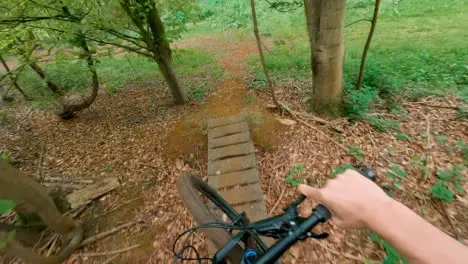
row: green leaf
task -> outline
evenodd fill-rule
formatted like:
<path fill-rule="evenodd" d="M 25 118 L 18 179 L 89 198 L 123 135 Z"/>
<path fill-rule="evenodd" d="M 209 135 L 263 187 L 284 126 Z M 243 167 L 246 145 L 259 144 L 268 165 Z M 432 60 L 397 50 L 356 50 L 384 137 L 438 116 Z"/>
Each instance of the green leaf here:
<path fill-rule="evenodd" d="M 436 135 L 435 137 L 437 141 L 439 141 L 441 143 L 446 143 L 448 141 L 448 137 L 443 135 Z"/>
<path fill-rule="evenodd" d="M 295 187 L 297 186 L 303 182 L 303 179 L 299 178 L 294 178 L 293 176 L 289 176 L 285 178 L 285 183 L 289 184 Z"/>
<path fill-rule="evenodd" d="M 453 171 L 450 169 L 445 169 L 443 170 L 439 170 L 437 173 L 438 177 L 443 180 L 446 180 L 447 181 L 452 179 L 453 177 Z"/>
<path fill-rule="evenodd" d="M 300 174 L 304 172 L 304 166 L 301 164 L 297 164 L 292 168 L 291 168 L 289 172 L 289 176 L 292 176 Z"/>
<path fill-rule="evenodd" d="M 462 186 L 459 184 L 453 184 L 453 188 L 458 192 L 460 193 L 464 193 L 465 192 L 463 186 Z"/>
<path fill-rule="evenodd" d="M 401 141 L 405 141 L 409 142 L 411 139 L 411 137 L 407 134 L 403 132 L 397 132 L 396 137 L 396 139 Z"/>
<path fill-rule="evenodd" d="M 338 175 L 342 173 L 346 170 L 349 169 L 353 169 L 353 166 L 351 164 L 347 163 L 343 165 L 335 168 L 332 173 L 331 175 L 332 177 L 336 177 Z"/>
<path fill-rule="evenodd" d="M 406 177 L 407 175 L 404 170 L 399 167 L 395 165 L 392 165 L 391 167 L 393 171 L 393 173 L 394 171 L 396 175 L 400 177 Z"/>
<path fill-rule="evenodd" d="M 452 191 L 448 189 L 448 185 L 446 181 L 440 179 L 436 181 L 435 185 L 431 187 L 431 193 L 433 197 L 442 201 L 442 202 L 446 202 L 453 201 L 454 199 L 454 195 Z"/>
<path fill-rule="evenodd" d="M 3 214 L 8 212 L 14 209 L 16 205 L 15 204 L 13 201 L 7 200 L 0 200 L 0 214 Z"/>

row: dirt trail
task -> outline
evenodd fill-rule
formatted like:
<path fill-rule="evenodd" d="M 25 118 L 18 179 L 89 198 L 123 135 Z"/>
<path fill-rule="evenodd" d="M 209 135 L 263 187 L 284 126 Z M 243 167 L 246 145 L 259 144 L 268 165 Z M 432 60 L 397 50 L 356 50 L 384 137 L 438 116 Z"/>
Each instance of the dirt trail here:
<path fill-rule="evenodd" d="M 213 92 L 208 99 L 208 103 L 204 104 L 195 112 L 189 115 L 177 125 L 175 130 L 167 137 L 168 147 L 168 154 L 171 159 L 178 155 L 188 155 L 192 153 L 195 145 L 202 146 L 206 146 L 206 120 L 210 118 L 242 114 L 246 115 L 251 124 L 252 134 L 256 146 L 263 149 L 271 149 L 275 148 L 275 144 L 277 132 L 282 129 L 282 126 L 265 107 L 268 102 L 264 98 L 256 97 L 249 93 L 245 79 L 247 74 L 245 65 L 247 57 L 257 53 L 255 39 L 234 40 L 211 36 L 190 40 L 188 40 L 177 44 L 177 47 L 187 48 L 199 48 L 209 52 L 214 52 L 218 58 L 218 63 L 225 73 L 225 78 L 217 83 Z"/>

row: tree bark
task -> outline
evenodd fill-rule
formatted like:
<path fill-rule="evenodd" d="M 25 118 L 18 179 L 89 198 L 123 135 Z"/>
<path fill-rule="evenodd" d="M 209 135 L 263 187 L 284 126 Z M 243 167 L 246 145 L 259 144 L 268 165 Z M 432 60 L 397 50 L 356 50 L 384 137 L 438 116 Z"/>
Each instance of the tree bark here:
<path fill-rule="evenodd" d="M 21 89 L 17 82 L 17 76 L 19 75 L 13 76 L 11 75 L 11 71 L 8 65 L 1 55 L 0 56 L 0 61 L 3 66 L 8 74 L 12 84 L 22 95 L 24 99 L 28 100 L 28 98 L 24 91 Z M 11 86 L 9 86 L 6 90 L 2 96 L 2 98 L 6 98 L 8 94 L 9 90 Z"/>
<path fill-rule="evenodd" d="M 321 115 L 341 115 L 343 104 L 343 96 L 342 81 L 344 58 L 344 39 L 343 34 L 345 6 L 345 0 L 304 0 L 306 12 L 309 37 L 311 48 L 313 88 L 311 93 L 312 101 L 312 110 Z"/>
<path fill-rule="evenodd" d="M 91 93 L 85 98 L 79 102 L 69 102 L 62 99 L 62 105 L 63 109 L 59 115 L 61 118 L 65 119 L 73 117 L 74 112 L 80 111 L 89 107 L 95 100 L 97 96 L 99 88 L 99 81 L 97 72 L 95 67 L 95 63 L 86 41 L 85 36 L 81 33 L 77 37 L 81 47 L 85 53 L 85 55 L 89 71 L 91 72 L 92 78 L 92 86 Z"/>
<path fill-rule="evenodd" d="M 141 20 L 139 14 L 135 14 L 132 10 L 132 3 L 128 0 L 121 1 L 121 5 L 124 10 L 138 29 L 147 48 L 152 54 L 154 59 L 158 66 L 171 92 L 175 99 L 176 104 L 183 104 L 186 102 L 184 90 L 179 83 L 172 66 L 172 54 L 169 43 L 166 38 L 164 28 L 154 1 L 151 1 L 149 10 L 145 15 L 146 22 Z M 144 23 L 148 24 L 151 32 L 148 31 Z"/>
<path fill-rule="evenodd" d="M 368 51 L 376 26 L 378 15 L 381 0 L 375 0 L 374 12 L 368 37 L 363 51 L 358 79 L 356 85 L 356 90 L 359 90 L 362 84 L 363 76 L 365 67 L 366 59 Z"/>
<path fill-rule="evenodd" d="M 155 59 L 168 85 L 171 92 L 175 99 L 176 104 L 184 104 L 186 101 L 185 97 L 184 90 L 179 83 L 172 66 L 172 52 L 169 43 L 166 38 L 164 27 L 160 18 L 158 11 L 154 2 L 152 2 L 152 5 L 149 11 L 147 18 L 151 31 L 153 40 L 151 44 Z"/>
<path fill-rule="evenodd" d="M 269 73 L 267 69 L 263 51 L 262 46 L 261 40 L 259 34 L 258 25 L 254 0 L 250 0 L 251 9 L 252 15 L 252 19 L 255 37 L 256 37 L 256 42 L 260 58 L 261 65 L 267 82 L 268 89 L 270 90 L 272 99 L 277 108 L 280 109 L 280 106 L 277 100 L 274 88 Z"/>
<path fill-rule="evenodd" d="M 56 94 L 60 96 L 63 96 L 64 94 L 62 90 L 58 85 L 51 81 L 46 78 L 44 72 L 36 62 L 29 62 L 29 64 L 30 68 L 34 70 L 40 77 L 40 78 L 44 80 L 51 91 Z"/>

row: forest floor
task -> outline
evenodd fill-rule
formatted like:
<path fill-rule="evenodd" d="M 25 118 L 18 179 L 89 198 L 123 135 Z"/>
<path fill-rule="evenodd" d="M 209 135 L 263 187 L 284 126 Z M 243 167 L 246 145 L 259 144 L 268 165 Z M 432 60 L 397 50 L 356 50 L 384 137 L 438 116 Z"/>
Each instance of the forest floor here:
<path fill-rule="evenodd" d="M 334 124 L 343 131 L 339 135 L 331 129 L 315 123 L 287 125 L 279 123 L 277 118 L 291 118 L 266 108 L 270 101 L 266 93 L 248 89 L 247 82 L 250 77 L 245 66 L 245 58 L 257 52 L 254 38 L 236 39 L 225 36 L 211 35 L 176 43 L 177 47 L 189 47 L 217 53 L 219 66 L 225 71 L 226 75 L 215 87 L 207 102 L 176 107 L 164 105 L 164 95 L 156 94 L 151 87 L 133 87 L 129 85 L 116 93 L 101 91 L 95 103 L 72 120 L 64 121 L 50 113 L 18 106 L 0 128 L 0 150 L 13 153 L 20 169 L 32 177 L 62 177 L 66 179 L 90 179 L 96 181 L 105 177 L 118 176 L 122 186 L 93 203 L 78 217 L 86 224 L 88 236 L 131 221 L 139 221 L 134 226 L 85 248 L 71 257 L 68 263 L 168 263 L 173 261 L 172 244 L 181 232 L 195 224 L 179 198 L 175 181 L 184 169 L 206 177 L 207 158 L 205 126 L 207 118 L 245 113 L 250 117 L 260 174 L 268 212 L 276 214 L 297 196 L 296 189 L 284 182 L 291 169 L 300 163 L 305 171 L 296 177 L 311 178 L 315 186 L 323 185 L 336 167 L 349 163 L 367 164 L 379 174 L 378 184 L 395 186 L 391 191 L 393 196 L 449 235 L 468 240 L 468 182 L 462 181 L 464 192 L 456 193 L 454 201 L 443 204 L 431 197 L 430 188 L 436 182 L 436 171 L 464 162 L 457 144 L 457 140 L 468 141 L 468 124 L 466 120 L 453 118 L 457 111 L 451 108 L 463 103 L 455 97 L 430 97 L 402 105 L 408 114 L 404 117 L 391 115 L 387 117 L 401 123 L 401 129 L 408 137 L 399 141 L 395 132 L 378 132 L 365 122 L 350 123 L 345 118 Z M 283 257 L 284 263 L 362 263 L 366 260 L 381 262 L 385 255 L 384 248 L 369 239 L 369 231 L 342 230 L 327 222 L 322 228 L 331 234 L 329 239 L 318 241 L 309 240 L 296 245 Z M 305 111 L 297 88 L 280 85 L 277 89 L 280 100 L 286 101 L 297 111 Z M 400 166 L 406 173 L 399 183 L 386 176 L 392 165 Z M 91 256 L 90 252 L 108 252 L 139 244 L 138 248 L 116 255 Z M 206 255 L 206 243 L 201 236 L 195 236 L 192 244 Z M 360 155 L 350 153 L 349 145 L 364 150 Z M 422 157 L 429 162 L 424 164 L 419 162 Z M 468 177 L 465 170 L 462 177 Z"/>

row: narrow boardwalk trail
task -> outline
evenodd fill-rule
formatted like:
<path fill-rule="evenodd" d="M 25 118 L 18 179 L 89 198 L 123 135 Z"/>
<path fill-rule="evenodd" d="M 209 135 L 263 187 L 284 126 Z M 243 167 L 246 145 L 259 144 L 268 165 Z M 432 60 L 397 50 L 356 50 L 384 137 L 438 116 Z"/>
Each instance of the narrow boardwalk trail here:
<path fill-rule="evenodd" d="M 269 149 L 275 148 L 277 136 L 276 131 L 283 129 L 283 127 L 265 107 L 267 103 L 260 98 L 249 96 L 248 87 L 245 79 L 247 75 L 245 64 L 248 56 L 256 54 L 257 50 L 255 40 L 250 38 L 245 40 L 224 39 L 218 36 L 207 36 L 209 37 L 199 38 L 178 43 L 177 46 L 184 48 L 195 48 L 215 53 L 218 58 L 218 63 L 225 73 L 224 79 L 216 84 L 213 92 L 210 96 L 207 103 L 203 104 L 194 112 L 185 117 L 183 120 L 176 125 L 176 129 L 167 137 L 167 145 L 170 158 L 175 158 L 182 153 L 183 156 L 193 152 L 193 146 L 201 142 L 206 146 L 208 142 L 206 137 L 207 121 L 210 119 L 231 116 L 244 115 L 250 126 L 253 140 L 255 147 Z"/>
<path fill-rule="evenodd" d="M 260 183 L 259 173 L 256 164 L 255 149 L 250 137 L 249 127 L 243 115 L 208 120 L 208 183 L 220 192 L 220 193 L 238 212 L 245 212 L 251 221 L 261 220 L 267 216 L 264 198 Z"/>

